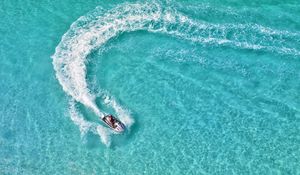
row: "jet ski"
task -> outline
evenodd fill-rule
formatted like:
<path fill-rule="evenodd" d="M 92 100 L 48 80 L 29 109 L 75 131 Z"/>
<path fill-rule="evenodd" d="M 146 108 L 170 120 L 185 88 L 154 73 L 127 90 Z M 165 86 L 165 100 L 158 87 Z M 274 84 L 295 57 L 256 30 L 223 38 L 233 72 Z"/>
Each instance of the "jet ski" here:
<path fill-rule="evenodd" d="M 119 133 L 120 133 L 124 132 L 126 128 L 124 124 L 116 118 L 114 116 L 110 115 L 107 115 L 102 118 L 102 119 L 104 122 L 105 123 L 113 130 Z"/>

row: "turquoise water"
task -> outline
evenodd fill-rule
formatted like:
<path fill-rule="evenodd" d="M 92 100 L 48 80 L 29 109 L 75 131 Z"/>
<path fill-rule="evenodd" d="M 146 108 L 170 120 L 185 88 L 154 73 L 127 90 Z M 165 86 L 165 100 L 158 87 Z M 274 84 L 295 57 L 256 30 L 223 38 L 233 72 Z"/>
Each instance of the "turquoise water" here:
<path fill-rule="evenodd" d="M 300 126 L 300 72 L 300 6 L 298 1 L 250 1 L 171 1 L 84 1 L 11 1 L 5 0 L 0 3 L 0 174 L 165 174 L 300 174 Z M 102 124 L 98 117 L 105 113 L 112 113 L 122 120 L 128 127 L 128 132 L 123 135 L 114 134 Z"/>

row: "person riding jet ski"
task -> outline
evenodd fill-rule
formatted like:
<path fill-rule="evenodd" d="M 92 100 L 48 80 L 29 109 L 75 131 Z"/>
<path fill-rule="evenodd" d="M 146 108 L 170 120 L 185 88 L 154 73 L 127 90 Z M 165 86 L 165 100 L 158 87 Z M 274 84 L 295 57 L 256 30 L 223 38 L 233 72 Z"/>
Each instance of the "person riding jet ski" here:
<path fill-rule="evenodd" d="M 109 122 L 110 122 L 114 129 L 116 127 L 115 124 L 115 120 L 112 115 L 108 115 L 107 117 Z"/>
<path fill-rule="evenodd" d="M 118 119 L 111 115 L 106 115 L 102 120 L 112 129 L 115 131 L 120 133 L 124 131 L 125 129 L 125 125 L 120 121 Z"/>

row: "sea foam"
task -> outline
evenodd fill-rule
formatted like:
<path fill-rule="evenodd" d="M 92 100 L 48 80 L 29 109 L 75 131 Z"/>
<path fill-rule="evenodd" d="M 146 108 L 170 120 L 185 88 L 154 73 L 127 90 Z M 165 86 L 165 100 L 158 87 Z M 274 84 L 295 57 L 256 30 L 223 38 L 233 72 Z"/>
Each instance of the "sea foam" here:
<path fill-rule="evenodd" d="M 64 34 L 53 55 L 53 65 L 56 72 L 56 76 L 64 91 L 76 101 L 84 105 L 94 111 L 97 116 L 102 117 L 106 114 L 98 108 L 95 102 L 95 95 L 90 91 L 86 77 L 86 59 L 89 54 L 102 46 L 109 40 L 117 36 L 122 33 L 142 30 L 155 33 L 161 33 L 200 44 L 207 44 L 213 46 L 221 46 L 219 45 L 244 49 L 261 50 L 281 54 L 300 55 L 298 46 L 292 47 L 288 45 L 287 40 L 300 40 L 299 33 L 291 33 L 284 31 L 275 30 L 256 24 L 214 24 L 203 21 L 196 21 L 170 7 L 166 8 L 162 8 L 159 3 L 125 3 L 106 11 L 99 7 L 86 15 L 81 17 L 71 25 L 70 29 Z M 81 132 L 83 134 L 90 130 L 100 136 L 102 141 L 106 144 L 110 143 L 109 135 L 111 134 L 108 129 L 87 120 L 81 115 L 80 115 L 73 102 L 70 105 L 70 115 L 73 122 L 78 125 Z M 129 128 L 134 122 L 127 109 L 118 104 L 114 98 L 108 96 L 104 98 L 104 103 L 112 107 L 116 112 L 121 121 Z M 254 33 L 257 35 L 249 35 L 249 33 Z"/>

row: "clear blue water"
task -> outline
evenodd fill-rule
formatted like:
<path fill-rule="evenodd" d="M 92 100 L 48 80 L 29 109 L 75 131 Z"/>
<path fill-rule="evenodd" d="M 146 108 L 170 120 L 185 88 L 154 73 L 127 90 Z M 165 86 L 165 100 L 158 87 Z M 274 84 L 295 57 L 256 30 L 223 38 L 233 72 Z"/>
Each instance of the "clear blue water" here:
<path fill-rule="evenodd" d="M 300 99 L 300 5 L 298 1 L 200 1 L 141 1 L 119 2 L 106 0 L 102 2 L 90 0 L 85 2 L 71 1 L 13 1 L 5 0 L 0 3 L 0 174 L 184 174 L 300 174 Z M 125 122 L 129 130 L 125 135 L 114 134 L 102 124 L 98 117 L 103 113 L 112 113 Z"/>

